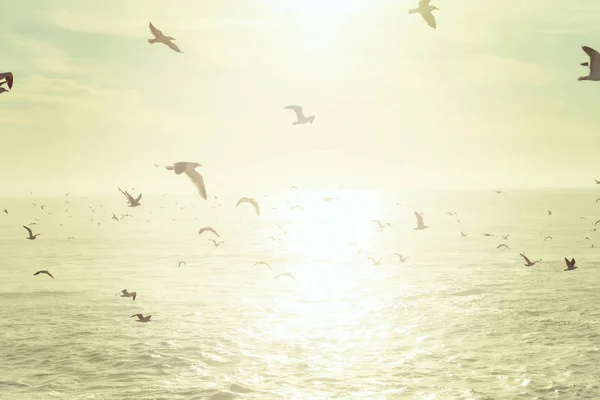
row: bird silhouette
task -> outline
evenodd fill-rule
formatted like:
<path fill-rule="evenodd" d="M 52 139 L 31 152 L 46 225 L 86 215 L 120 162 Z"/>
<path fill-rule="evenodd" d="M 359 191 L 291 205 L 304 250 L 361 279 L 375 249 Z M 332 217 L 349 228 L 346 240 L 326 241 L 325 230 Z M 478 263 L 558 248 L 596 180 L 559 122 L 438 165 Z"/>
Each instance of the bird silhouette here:
<path fill-rule="evenodd" d="M 166 36 L 150 22 L 149 25 L 150 30 L 154 37 L 153 39 L 148 39 L 148 42 L 152 44 L 155 43 L 162 43 L 166 45 L 173 50 L 180 53 L 183 53 L 176 44 L 172 42 L 175 38 L 168 36 Z"/>
<path fill-rule="evenodd" d="M 41 234 L 37 234 L 33 235 L 32 231 L 29 227 L 25 226 L 23 226 L 28 232 L 29 236 L 26 238 L 30 240 L 34 240 Z"/>
<path fill-rule="evenodd" d="M 296 114 L 297 119 L 296 121 L 291 124 L 293 125 L 304 124 L 308 123 L 312 124 L 315 118 L 315 116 L 310 116 L 306 117 L 303 113 L 303 111 L 302 107 L 295 105 L 292 105 L 284 107 L 284 109 L 289 109 L 293 110 Z"/>
<path fill-rule="evenodd" d="M 196 162 L 177 162 L 171 166 L 165 166 L 165 169 L 169 170 L 173 170 L 175 174 L 180 175 L 184 173 L 189 177 L 203 199 L 207 201 L 207 194 L 205 185 L 203 177 L 194 169 L 198 167 L 202 167 L 202 165 Z"/>
<path fill-rule="evenodd" d="M 439 10 L 438 8 L 429 4 L 432 0 L 420 0 L 417 8 L 409 10 L 409 14 L 419 13 L 426 22 L 430 27 L 436 29 L 436 22 L 435 18 L 431 12 L 435 10 Z"/>
<path fill-rule="evenodd" d="M 32 275 L 36 276 L 40 274 L 45 274 L 49 276 L 53 279 L 55 278 L 53 276 L 49 271 L 45 270 L 41 270 L 36 272 Z"/>
<path fill-rule="evenodd" d="M 255 199 L 254 198 L 244 197 L 239 199 L 236 205 L 236 207 L 243 203 L 248 203 L 250 204 L 255 208 L 257 216 L 260 216 L 260 210 L 259 205 Z"/>

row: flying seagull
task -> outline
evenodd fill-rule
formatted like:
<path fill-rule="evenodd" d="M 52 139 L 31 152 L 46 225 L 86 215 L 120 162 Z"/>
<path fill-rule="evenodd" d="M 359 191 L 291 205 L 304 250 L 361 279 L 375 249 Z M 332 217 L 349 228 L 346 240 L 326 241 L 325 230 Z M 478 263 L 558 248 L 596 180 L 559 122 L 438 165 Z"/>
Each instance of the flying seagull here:
<path fill-rule="evenodd" d="M 505 244 L 501 244 L 497 246 L 497 250 L 498 249 L 502 247 L 504 247 L 508 249 L 510 248 Z"/>
<path fill-rule="evenodd" d="M 12 90 L 13 82 L 13 74 L 10 72 L 6 72 L 4 73 L 0 73 L 0 80 L 4 79 L 4 81 L 0 83 L 0 93 L 7 92 L 9 91 L 2 87 L 2 85 L 7 84 L 8 88 Z"/>
<path fill-rule="evenodd" d="M 436 22 L 435 18 L 432 13 L 433 10 L 439 10 L 438 8 L 429 4 L 432 0 L 420 0 L 417 8 L 409 10 L 409 14 L 419 13 L 431 28 L 436 28 Z"/>
<path fill-rule="evenodd" d="M 159 29 L 155 28 L 150 21 L 149 26 L 151 32 L 155 38 L 153 39 L 148 39 L 148 42 L 152 44 L 157 42 L 162 43 L 166 45 L 176 52 L 183 53 L 178 47 L 177 45 L 172 42 L 175 38 L 169 36 L 165 36 Z"/>
<path fill-rule="evenodd" d="M 293 276 L 291 272 L 286 272 L 288 273 L 283 273 L 278 275 L 274 277 L 274 279 L 278 279 L 278 278 L 286 276 L 289 277 L 294 280 L 298 282 L 296 278 Z"/>
<path fill-rule="evenodd" d="M 6 214 L 8 214 L 8 210 L 6 209 L 5 209 L 2 211 Z"/>
<path fill-rule="evenodd" d="M 262 261 L 260 261 L 255 263 L 250 267 L 253 267 L 257 265 L 264 265 L 268 267 L 268 268 L 272 270 L 272 268 L 269 263 Z"/>
<path fill-rule="evenodd" d="M 509 234 L 505 235 L 501 235 L 501 237 L 503 240 L 507 240 L 509 236 Z"/>
<path fill-rule="evenodd" d="M 600 67 L 598 64 L 600 61 L 600 53 L 590 47 L 586 46 L 582 46 L 583 51 L 587 54 L 590 58 L 589 62 L 580 63 L 582 64 L 580 65 L 589 67 L 589 76 L 583 76 L 578 78 L 578 81 L 586 80 L 595 81 L 600 81 Z"/>
<path fill-rule="evenodd" d="M 201 228 L 198 233 L 201 234 L 205 232 L 211 232 L 215 234 L 216 236 L 220 238 L 220 235 L 211 227 L 203 227 L 205 228 Z"/>
<path fill-rule="evenodd" d="M 414 214 L 417 220 L 417 227 L 412 229 L 415 230 L 423 230 L 430 227 L 428 226 L 423 224 L 423 216 L 419 213 L 415 211 Z"/>
<path fill-rule="evenodd" d="M 505 194 L 505 192 L 498 190 L 491 190 L 497 194 Z"/>
<path fill-rule="evenodd" d="M 379 226 L 375 229 L 378 231 L 384 231 L 382 230 L 386 227 L 391 227 L 391 225 L 389 222 L 384 224 L 379 220 L 371 220 L 371 222 L 373 222 L 377 224 Z"/>
<path fill-rule="evenodd" d="M 375 259 L 371 257 L 367 257 L 368 259 L 372 261 L 373 265 L 379 265 L 383 258 L 378 258 L 380 259 L 376 260 Z"/>
<path fill-rule="evenodd" d="M 214 246 L 217 247 L 221 244 L 225 242 L 224 241 L 220 241 L 218 242 L 213 239 L 208 239 L 208 240 L 213 242 Z"/>
<path fill-rule="evenodd" d="M 399 261 L 403 263 L 403 262 L 407 261 L 408 258 L 403 256 L 404 255 L 397 253 L 393 253 L 399 257 Z"/>
<path fill-rule="evenodd" d="M 130 318 L 135 317 L 139 318 L 135 321 L 137 322 L 146 323 L 150 321 L 151 317 L 151 315 L 145 316 L 144 318 L 143 314 L 135 314 L 130 317 Z"/>
<path fill-rule="evenodd" d="M 128 207 L 136 207 L 141 205 L 140 201 L 142 197 L 142 196 L 141 192 L 138 197 L 134 199 L 127 191 L 125 191 L 121 190 L 118 186 L 118 190 L 125 196 L 128 203 Z"/>
<path fill-rule="evenodd" d="M 29 236 L 26 238 L 30 240 L 34 240 L 41 234 L 37 234 L 33 235 L 32 231 L 29 227 L 25 226 L 23 226 L 28 232 Z"/>
<path fill-rule="evenodd" d="M 45 270 L 41 270 L 36 272 L 32 275 L 36 276 L 40 274 L 45 274 L 49 276 L 53 279 L 55 278 L 53 276 L 49 271 Z"/>
<path fill-rule="evenodd" d="M 292 206 L 289 210 L 290 211 L 294 211 L 292 210 L 298 209 L 304 211 L 304 208 L 300 205 L 296 205 Z"/>
<path fill-rule="evenodd" d="M 539 262 L 543 261 L 540 259 L 536 261 L 530 261 L 527 256 L 526 256 L 522 253 L 520 253 L 520 256 L 523 257 L 526 263 L 526 264 L 523 265 L 530 267 L 533 266 L 538 262 Z"/>
<path fill-rule="evenodd" d="M 546 236 L 544 239 L 544 241 L 549 240 L 547 239 L 553 240 L 552 236 Z"/>
<path fill-rule="evenodd" d="M 466 237 L 470 234 L 469 233 L 465 233 L 461 231 L 460 230 L 461 237 Z"/>
<path fill-rule="evenodd" d="M 120 294 L 122 295 L 119 297 L 132 297 L 132 300 L 135 301 L 137 294 L 137 292 L 128 292 L 128 290 L 126 289 L 124 289 L 121 291 L 114 295 L 116 296 Z"/>
<path fill-rule="evenodd" d="M 207 200 L 207 195 L 203 177 L 194 169 L 198 167 L 202 167 L 202 165 L 196 162 L 177 162 L 170 166 L 164 166 L 168 170 L 172 170 L 178 175 L 185 173 L 191 180 L 201 196 L 205 200 Z"/>
<path fill-rule="evenodd" d="M 565 260 L 567 267 L 564 271 L 570 271 L 574 270 L 578 268 L 579 267 L 575 266 L 575 262 L 576 262 L 574 258 L 573 258 L 569 261 L 566 257 Z"/>
<path fill-rule="evenodd" d="M 112 219 L 116 220 L 118 223 L 119 219 L 113 212 L 112 217 Z"/>
<path fill-rule="evenodd" d="M 315 116 L 311 116 L 307 117 L 303 114 L 302 107 L 295 105 L 292 105 L 284 107 L 284 109 L 289 109 L 293 110 L 296 114 L 297 118 L 297 121 L 293 122 L 292 125 L 305 124 L 308 122 L 312 124 L 315 118 Z"/>
<path fill-rule="evenodd" d="M 252 205 L 255 209 L 258 216 L 260 216 L 260 211 L 259 206 L 256 200 L 252 198 L 244 197 L 242 198 L 240 198 L 236 205 L 236 207 L 240 205 L 242 203 L 248 203 Z"/>
<path fill-rule="evenodd" d="M 187 266 L 187 263 L 184 261 L 179 261 L 178 265 L 178 269 L 179 268 L 183 265 Z"/>

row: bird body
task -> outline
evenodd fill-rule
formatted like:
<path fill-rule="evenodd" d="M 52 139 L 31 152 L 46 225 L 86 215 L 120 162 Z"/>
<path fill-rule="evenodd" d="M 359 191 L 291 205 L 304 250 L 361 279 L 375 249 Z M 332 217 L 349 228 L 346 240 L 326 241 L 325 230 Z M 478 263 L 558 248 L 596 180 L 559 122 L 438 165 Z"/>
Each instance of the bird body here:
<path fill-rule="evenodd" d="M 292 123 L 292 125 L 296 125 L 309 123 L 312 124 L 315 118 L 315 116 L 310 116 L 306 117 L 303 112 L 302 107 L 295 105 L 292 105 L 284 107 L 284 109 L 290 109 L 294 111 L 296 113 L 297 119 L 296 121 Z"/>
<path fill-rule="evenodd" d="M 183 53 L 176 44 L 172 42 L 175 38 L 169 36 L 165 36 L 159 29 L 155 28 L 150 21 L 149 26 L 150 30 L 154 37 L 153 39 L 147 39 L 150 44 L 156 43 L 160 43 L 164 44 L 176 52 Z"/>
<path fill-rule="evenodd" d="M 196 188 L 203 199 L 207 201 L 207 194 L 205 185 L 203 177 L 194 169 L 198 167 L 202 167 L 202 165 L 196 162 L 177 162 L 170 166 L 165 166 L 165 169 L 174 171 L 176 175 L 180 175 L 184 173 L 188 176 Z"/>

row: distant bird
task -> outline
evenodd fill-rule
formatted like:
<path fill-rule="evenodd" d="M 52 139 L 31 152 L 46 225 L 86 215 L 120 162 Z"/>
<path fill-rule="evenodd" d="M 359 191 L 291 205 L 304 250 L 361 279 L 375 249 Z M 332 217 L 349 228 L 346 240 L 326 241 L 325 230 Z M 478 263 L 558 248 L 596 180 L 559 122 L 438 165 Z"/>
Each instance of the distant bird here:
<path fill-rule="evenodd" d="M 126 217 L 132 217 L 132 215 L 128 214 L 122 214 L 120 218 L 119 217 L 119 221 L 125 218 Z"/>
<path fill-rule="evenodd" d="M 260 212 L 259 205 L 255 199 L 246 197 L 244 197 L 239 199 L 236 205 L 236 207 L 243 203 L 248 203 L 252 205 L 255 208 L 256 212 L 257 215 L 260 216 Z"/>
<path fill-rule="evenodd" d="M 183 265 L 187 266 L 187 263 L 184 261 L 179 261 L 178 265 L 178 269 L 179 268 Z"/>
<path fill-rule="evenodd" d="M 553 239 L 552 236 L 546 236 L 544 239 L 544 241 L 548 240 L 548 239 L 552 240 Z"/>
<path fill-rule="evenodd" d="M 424 225 L 423 218 L 422 214 L 419 213 L 415 211 L 414 214 L 417 220 L 417 227 L 412 229 L 415 230 L 423 230 L 425 229 L 430 227 L 426 225 Z"/>
<path fill-rule="evenodd" d="M 135 314 L 130 317 L 130 318 L 135 317 L 139 318 L 136 321 L 136 322 L 145 323 L 149 322 L 151 318 L 151 315 L 149 315 L 145 317 L 144 316 L 143 314 Z"/>
<path fill-rule="evenodd" d="M 435 10 L 439 10 L 438 8 L 429 4 L 431 0 L 420 0 L 417 8 L 409 10 L 409 14 L 419 13 L 431 28 L 436 28 L 436 21 L 432 13 Z"/>
<path fill-rule="evenodd" d="M 539 262 L 543 261 L 540 259 L 536 261 L 530 261 L 527 256 L 526 256 L 522 253 L 520 253 L 520 256 L 523 257 L 526 263 L 526 264 L 523 265 L 530 267 L 533 266 L 538 262 Z"/>
<path fill-rule="evenodd" d="M 406 261 L 407 261 L 408 258 L 398 253 L 393 253 L 399 257 L 399 261 L 402 263 Z"/>
<path fill-rule="evenodd" d="M 505 244 L 501 244 L 497 246 L 497 250 L 498 249 L 502 247 L 509 249 L 509 248 L 510 247 Z"/>
<path fill-rule="evenodd" d="M 590 240 L 590 238 L 589 237 L 585 237 L 584 240 Z"/>
<path fill-rule="evenodd" d="M 204 227 L 199 230 L 198 234 L 201 234 L 205 232 L 211 232 L 216 235 L 216 236 L 220 238 L 220 235 L 211 227 Z"/>
<path fill-rule="evenodd" d="M 567 267 L 564 271 L 570 271 L 574 270 L 578 268 L 579 267 L 575 266 L 575 262 L 576 262 L 574 258 L 573 258 L 569 261 L 566 257 L 565 260 Z"/>
<path fill-rule="evenodd" d="M 297 187 L 295 186 L 291 186 L 290 189 L 292 191 L 297 191 Z"/>
<path fill-rule="evenodd" d="M 279 237 L 270 236 L 269 239 L 272 241 L 279 241 L 282 239 Z"/>
<path fill-rule="evenodd" d="M 293 276 L 291 272 L 286 272 L 288 273 L 283 273 L 278 275 L 274 277 L 274 279 L 278 279 L 278 278 L 286 276 L 289 277 L 294 280 L 298 282 L 296 278 Z"/>
<path fill-rule="evenodd" d="M 155 168 L 158 168 L 159 166 L 159 164 L 153 164 Z"/>
<path fill-rule="evenodd" d="M 334 200 L 334 198 L 325 196 L 322 196 L 322 199 L 327 202 Z"/>
<path fill-rule="evenodd" d="M 466 237 L 470 234 L 469 233 L 465 233 L 461 231 L 460 230 L 461 237 Z"/>
<path fill-rule="evenodd" d="M 75 238 L 76 237 L 70 236 L 66 239 L 70 240 L 74 240 Z"/>
<path fill-rule="evenodd" d="M 262 261 L 260 261 L 255 263 L 250 267 L 253 267 L 257 265 L 264 265 L 268 267 L 268 268 L 272 270 L 272 268 L 269 263 Z"/>
<path fill-rule="evenodd" d="M 128 203 L 128 207 L 137 207 L 141 205 L 140 201 L 142 197 L 142 196 L 141 192 L 138 197 L 134 199 L 127 191 L 125 191 L 121 190 L 118 186 L 118 190 L 125 196 Z"/>
<path fill-rule="evenodd" d="M 367 257 L 368 259 L 372 261 L 373 265 L 379 265 L 383 258 L 380 258 L 377 260 L 371 257 Z"/>
<path fill-rule="evenodd" d="M 6 72 L 4 73 L 0 73 L 0 80 L 5 80 L 2 82 L 0 82 L 0 93 L 7 92 L 9 92 L 1 85 L 7 84 L 8 88 L 12 90 L 13 82 L 14 78 L 12 73 L 10 72 Z"/>
<path fill-rule="evenodd" d="M 383 223 L 379 220 L 371 220 L 371 222 L 373 222 L 377 224 L 379 226 L 375 229 L 378 231 L 384 231 L 382 230 L 386 227 L 391 227 L 391 225 L 388 221 L 388 223 Z"/>
<path fill-rule="evenodd" d="M 2 211 L 6 214 L 8 214 L 8 210 L 6 209 L 5 209 Z"/>
<path fill-rule="evenodd" d="M 150 21 L 149 26 L 151 32 L 155 38 L 153 39 L 148 39 L 148 42 L 152 44 L 157 42 L 162 43 L 166 45 L 173 50 L 180 53 L 183 53 L 175 43 L 171 42 L 176 39 L 169 36 L 165 36 L 159 29 L 155 28 Z"/>
<path fill-rule="evenodd" d="M 41 270 L 36 272 L 32 275 L 36 276 L 40 274 L 45 274 L 49 276 L 53 279 L 55 278 L 53 276 L 49 271 L 45 270 Z"/>
<path fill-rule="evenodd" d="M 201 196 L 205 200 L 207 200 L 207 194 L 204 181 L 202 176 L 194 169 L 198 167 L 202 167 L 202 165 L 196 162 L 177 162 L 171 166 L 164 166 L 168 170 L 172 170 L 178 175 L 185 173 L 191 180 Z"/>
<path fill-rule="evenodd" d="M 289 106 L 284 107 L 284 109 L 289 109 L 293 110 L 296 114 L 297 118 L 297 121 L 293 122 L 292 125 L 304 124 L 308 122 L 312 124 L 316 116 L 312 116 L 306 117 L 303 113 L 302 107 L 295 105 L 291 105 Z"/>
<path fill-rule="evenodd" d="M 600 66 L 597 64 L 600 63 L 600 55 L 597 51 L 590 47 L 586 46 L 582 46 L 583 51 L 588 55 L 590 59 L 589 62 L 585 62 L 580 65 L 589 67 L 589 75 L 580 77 L 579 76 L 578 81 L 586 80 L 595 81 L 600 81 Z M 599 183 L 596 179 L 596 183 Z"/>
<path fill-rule="evenodd" d="M 34 240 L 41 234 L 37 234 L 33 235 L 32 231 L 29 227 L 25 226 L 23 226 L 28 232 L 29 236 L 26 238 L 30 240 Z"/>
<path fill-rule="evenodd" d="M 587 219 L 583 216 L 579 217 L 579 220 L 583 220 Z"/>
<path fill-rule="evenodd" d="M 505 235 L 501 235 L 501 237 L 503 240 L 507 240 L 509 236 L 509 234 Z"/>
<path fill-rule="evenodd" d="M 112 217 L 112 219 L 116 220 L 118 223 L 119 219 L 113 212 Z"/>
<path fill-rule="evenodd" d="M 552 211 L 550 210 L 548 210 L 548 215 L 552 215 Z"/>
<path fill-rule="evenodd" d="M 505 194 L 505 192 L 498 190 L 491 190 L 497 194 Z"/>
<path fill-rule="evenodd" d="M 224 241 L 220 241 L 218 242 L 213 239 L 208 239 L 208 241 L 212 241 L 215 247 L 217 247 L 221 244 L 225 242 Z"/>
<path fill-rule="evenodd" d="M 304 208 L 300 205 L 295 205 L 293 206 L 288 210 L 291 211 L 295 209 L 298 209 L 304 211 Z"/>
<path fill-rule="evenodd" d="M 132 297 L 132 300 L 135 301 L 137 294 L 137 292 L 128 292 L 128 290 L 126 289 L 124 289 L 121 291 L 114 295 L 116 296 L 120 294 L 122 295 L 119 297 Z"/>
<path fill-rule="evenodd" d="M 594 179 L 594 180 L 596 184 L 600 184 L 600 180 Z"/>
<path fill-rule="evenodd" d="M 488 237 L 495 237 L 496 235 L 488 233 L 484 233 L 481 235 Z"/>

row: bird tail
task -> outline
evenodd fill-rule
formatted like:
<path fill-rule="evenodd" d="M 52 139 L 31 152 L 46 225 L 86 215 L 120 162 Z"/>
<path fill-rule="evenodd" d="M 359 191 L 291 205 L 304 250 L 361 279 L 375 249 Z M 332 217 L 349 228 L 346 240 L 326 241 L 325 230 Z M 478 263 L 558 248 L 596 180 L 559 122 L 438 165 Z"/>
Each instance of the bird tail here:
<path fill-rule="evenodd" d="M 157 42 L 157 40 L 155 39 L 148 39 L 148 43 L 151 43 L 152 44 Z"/>
<path fill-rule="evenodd" d="M 410 14 L 417 13 L 420 11 L 417 9 L 410 9 L 408 12 Z"/>

